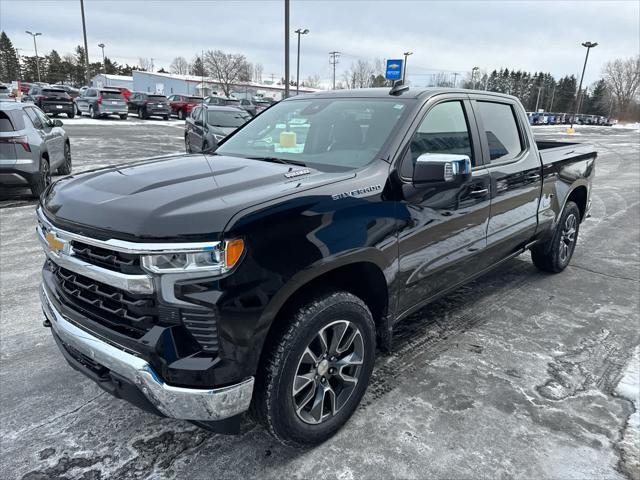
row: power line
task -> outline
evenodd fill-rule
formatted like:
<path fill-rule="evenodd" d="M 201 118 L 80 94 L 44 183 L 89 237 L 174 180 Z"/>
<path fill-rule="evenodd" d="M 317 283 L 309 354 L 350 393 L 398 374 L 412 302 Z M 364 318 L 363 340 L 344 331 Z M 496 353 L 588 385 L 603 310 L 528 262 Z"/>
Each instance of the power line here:
<path fill-rule="evenodd" d="M 332 65 L 333 69 L 333 90 L 335 90 L 336 86 L 335 76 L 336 70 L 336 66 L 339 62 L 339 55 L 342 53 L 338 51 L 331 51 L 333 52 L 329 52 L 330 58 L 329 63 Z"/>

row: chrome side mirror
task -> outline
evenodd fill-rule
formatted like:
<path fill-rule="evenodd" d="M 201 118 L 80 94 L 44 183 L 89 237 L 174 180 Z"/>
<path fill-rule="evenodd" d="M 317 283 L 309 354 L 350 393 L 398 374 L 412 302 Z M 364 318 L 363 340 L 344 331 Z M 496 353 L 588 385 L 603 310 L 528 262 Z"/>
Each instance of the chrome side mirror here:
<path fill-rule="evenodd" d="M 417 159 L 414 169 L 413 182 L 416 186 L 421 185 L 425 186 L 448 185 L 454 186 L 463 184 L 471 180 L 471 160 L 467 155 L 459 154 L 423 153 Z"/>

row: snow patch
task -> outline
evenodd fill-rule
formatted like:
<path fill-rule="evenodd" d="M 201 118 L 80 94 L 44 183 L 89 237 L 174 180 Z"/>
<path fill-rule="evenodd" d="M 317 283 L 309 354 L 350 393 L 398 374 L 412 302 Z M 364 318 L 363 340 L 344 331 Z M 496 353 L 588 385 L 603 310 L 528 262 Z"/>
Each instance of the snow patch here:
<path fill-rule="evenodd" d="M 622 439 L 618 445 L 621 452 L 621 464 L 626 473 L 634 480 L 640 480 L 640 347 L 636 347 L 634 354 L 615 390 L 617 395 L 632 402 L 634 408 L 634 412 L 629 418 L 625 427 Z"/>
<path fill-rule="evenodd" d="M 88 117 L 74 117 L 73 119 L 65 118 L 62 119 L 64 125 L 94 125 L 110 126 L 145 125 L 156 125 L 177 127 L 184 128 L 184 121 L 171 119 L 167 121 L 161 120 L 155 120 L 151 119 L 147 120 L 142 120 L 131 118 L 132 119 L 122 120 L 110 117 L 103 119 L 92 119 Z"/>

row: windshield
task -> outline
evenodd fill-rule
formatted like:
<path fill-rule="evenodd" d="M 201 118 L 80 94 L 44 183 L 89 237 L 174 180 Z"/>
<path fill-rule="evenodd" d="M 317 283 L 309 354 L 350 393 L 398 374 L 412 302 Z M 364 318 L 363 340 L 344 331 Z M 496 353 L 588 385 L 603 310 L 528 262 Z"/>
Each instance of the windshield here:
<path fill-rule="evenodd" d="M 239 105 L 240 103 L 240 101 L 236 99 L 226 99 L 225 102 L 226 105 Z"/>
<path fill-rule="evenodd" d="M 244 125 L 250 117 L 250 115 L 243 111 L 224 111 L 220 110 L 216 111 L 207 111 L 207 124 L 214 126 L 227 127 L 238 127 Z"/>
<path fill-rule="evenodd" d="M 321 99 L 295 100 L 282 102 L 265 111 L 218 148 L 216 154 L 249 157 L 271 157 L 298 162 L 323 170 L 336 171 L 357 169 L 373 161 L 395 127 L 408 109 L 407 100 L 391 99 Z"/>

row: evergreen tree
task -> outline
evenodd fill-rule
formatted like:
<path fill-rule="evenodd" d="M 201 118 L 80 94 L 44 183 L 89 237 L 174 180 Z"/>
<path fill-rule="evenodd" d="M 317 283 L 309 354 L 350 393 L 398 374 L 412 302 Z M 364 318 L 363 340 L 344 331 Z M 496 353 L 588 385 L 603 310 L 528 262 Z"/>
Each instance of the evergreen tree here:
<path fill-rule="evenodd" d="M 583 106 L 581 110 L 583 113 L 606 116 L 608 113 L 610 106 L 610 102 L 611 96 L 604 79 L 600 79 L 591 89 L 591 95 L 583 100 Z"/>
<path fill-rule="evenodd" d="M 49 83 L 56 83 L 61 82 L 65 80 L 65 74 L 63 62 L 56 50 L 52 50 L 50 54 L 45 57 L 45 62 L 47 67 L 45 72 L 44 79 Z"/>
<path fill-rule="evenodd" d="M 206 76 L 207 74 L 204 65 L 200 56 L 196 56 L 193 61 L 191 67 L 191 73 L 192 75 L 201 76 Z"/>
<path fill-rule="evenodd" d="M 0 34 L 0 81 L 8 82 L 20 79 L 20 65 L 17 53 L 11 41 L 3 30 Z"/>

